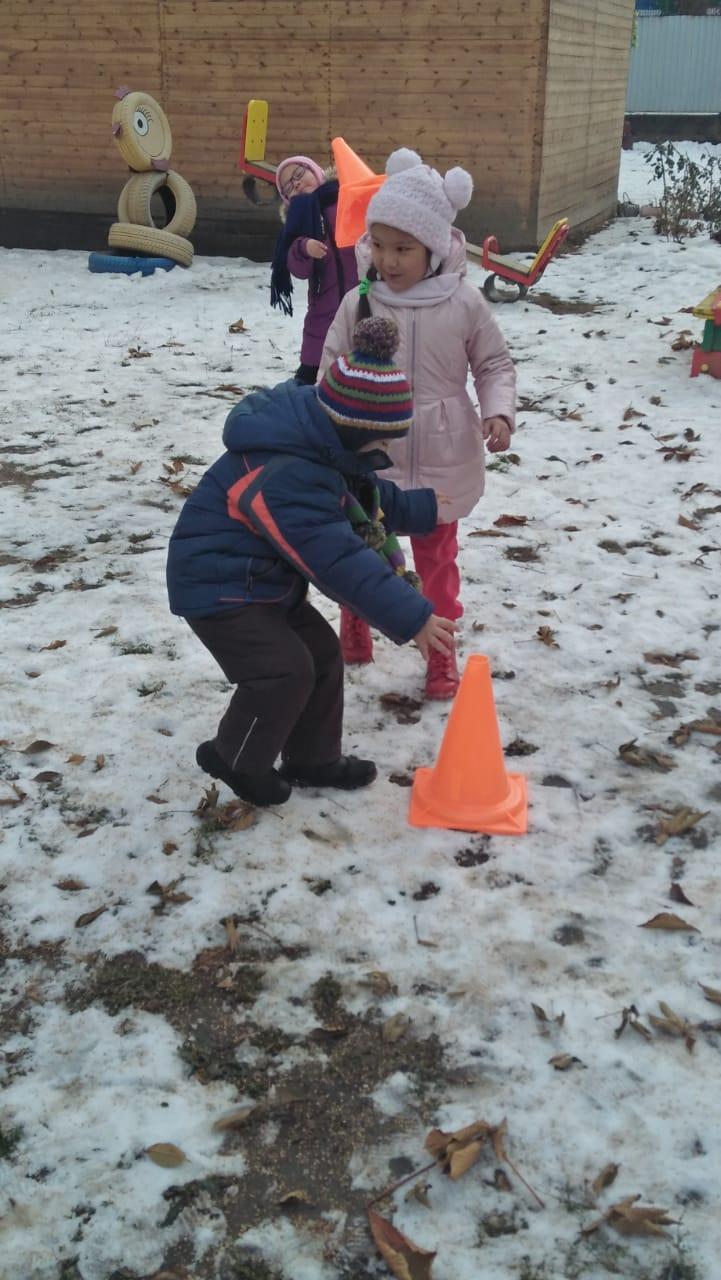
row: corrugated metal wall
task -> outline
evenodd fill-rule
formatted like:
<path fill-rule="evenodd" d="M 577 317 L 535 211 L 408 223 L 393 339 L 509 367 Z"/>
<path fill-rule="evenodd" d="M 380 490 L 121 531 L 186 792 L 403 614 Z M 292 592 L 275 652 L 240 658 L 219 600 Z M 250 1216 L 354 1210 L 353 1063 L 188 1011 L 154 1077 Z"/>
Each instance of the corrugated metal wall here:
<path fill-rule="evenodd" d="M 694 114 L 698 113 L 711 114 L 721 113 L 721 17 L 639 17 L 637 23 L 637 42 L 631 53 L 627 106 L 628 113 Z"/>

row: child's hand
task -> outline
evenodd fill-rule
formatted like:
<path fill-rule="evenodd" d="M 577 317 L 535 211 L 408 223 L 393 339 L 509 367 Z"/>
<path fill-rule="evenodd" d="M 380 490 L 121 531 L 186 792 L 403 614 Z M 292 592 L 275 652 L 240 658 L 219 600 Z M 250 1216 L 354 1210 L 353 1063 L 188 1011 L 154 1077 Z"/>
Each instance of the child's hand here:
<path fill-rule="evenodd" d="M 508 422 L 502 417 L 497 416 L 482 420 L 482 435 L 490 452 L 504 451 L 509 448 L 511 433 Z"/>
<path fill-rule="evenodd" d="M 310 257 L 321 260 L 327 255 L 328 247 L 321 241 L 312 238 L 308 238 L 305 245 L 306 251 Z"/>
<path fill-rule="evenodd" d="M 413 639 L 424 659 L 428 659 L 429 653 L 432 649 L 449 655 L 453 653 L 454 646 L 453 637 L 457 627 L 455 622 L 432 614 Z"/>
<path fill-rule="evenodd" d="M 437 505 L 437 523 L 442 524 L 449 523 L 449 517 L 451 506 L 451 500 L 448 495 L 436 489 L 435 493 Z"/>

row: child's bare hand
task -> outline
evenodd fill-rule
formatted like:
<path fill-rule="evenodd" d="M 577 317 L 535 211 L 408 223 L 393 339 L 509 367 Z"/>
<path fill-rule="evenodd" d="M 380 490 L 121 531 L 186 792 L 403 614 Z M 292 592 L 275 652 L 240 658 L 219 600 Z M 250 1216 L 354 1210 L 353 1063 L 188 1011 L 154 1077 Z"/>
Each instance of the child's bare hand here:
<path fill-rule="evenodd" d="M 454 645 L 453 637 L 457 627 L 455 622 L 432 614 L 413 639 L 413 641 L 419 649 L 423 657 L 427 660 L 432 649 L 449 655 L 453 653 Z"/>
<path fill-rule="evenodd" d="M 490 452 L 504 451 L 509 448 L 511 435 L 509 424 L 503 417 L 496 416 L 483 420 L 482 429 L 483 438 Z"/>
<path fill-rule="evenodd" d="M 327 255 L 328 247 L 321 241 L 311 238 L 307 238 L 305 247 L 308 255 L 315 259 L 322 259 Z"/>
<path fill-rule="evenodd" d="M 437 505 L 437 522 L 440 524 L 448 523 L 451 507 L 451 498 L 446 493 L 436 490 L 435 493 Z"/>

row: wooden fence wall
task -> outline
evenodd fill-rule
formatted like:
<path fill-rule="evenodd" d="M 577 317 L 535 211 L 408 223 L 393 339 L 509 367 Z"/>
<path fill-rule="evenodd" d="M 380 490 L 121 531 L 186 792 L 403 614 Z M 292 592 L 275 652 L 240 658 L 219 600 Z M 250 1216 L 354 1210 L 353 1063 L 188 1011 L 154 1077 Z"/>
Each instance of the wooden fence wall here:
<path fill-rule="evenodd" d="M 592 4 L 579 4 L 577 0 L 550 0 L 546 82 L 543 108 L 543 142 L 538 204 L 539 233 L 543 233 L 557 217 L 568 216 L 575 226 L 583 223 L 616 210 L 619 163 L 619 141 L 622 134 L 634 7 L 625 0 L 597 0 Z"/>
<path fill-rule="evenodd" d="M 602 151 L 607 177 L 618 160 L 630 23 L 633 0 L 583 0 L 592 17 L 569 25 L 579 6 L 563 0 L 267 0 L 75 0 L 0 0 L 0 209 L 91 216 L 110 222 L 127 172 L 109 131 L 115 89 L 123 83 L 157 97 L 169 118 L 174 138 L 172 164 L 192 185 L 199 205 L 199 228 L 223 229 L 239 240 L 244 230 L 263 224 L 271 236 L 278 225 L 274 214 L 254 211 L 242 194 L 237 159 L 243 106 L 251 96 L 270 100 L 269 160 L 300 151 L 326 161 L 331 137 L 339 133 L 377 170 L 394 146 L 414 145 L 430 163 L 443 170 L 459 162 L 471 170 L 477 183 L 474 202 L 460 222 L 475 240 L 493 229 L 508 247 L 534 244 L 542 220 L 563 203 L 566 182 L 574 209 L 594 217 L 599 190 L 597 160 Z M 584 81 L 592 85 L 593 103 L 584 128 L 599 141 L 591 163 L 578 145 L 566 155 L 564 115 L 573 97 L 563 68 L 578 55 L 584 66 L 573 91 L 580 100 Z M 611 66 L 616 48 L 622 52 L 616 69 Z"/>

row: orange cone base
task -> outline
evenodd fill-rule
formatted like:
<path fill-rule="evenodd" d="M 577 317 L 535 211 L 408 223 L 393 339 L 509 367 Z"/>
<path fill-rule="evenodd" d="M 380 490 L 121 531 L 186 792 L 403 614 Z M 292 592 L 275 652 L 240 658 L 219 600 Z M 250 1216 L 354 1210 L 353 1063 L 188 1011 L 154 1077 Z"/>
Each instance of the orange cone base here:
<path fill-rule="evenodd" d="M 435 798 L 433 792 L 433 768 L 420 768 L 416 771 L 411 798 L 409 821 L 412 826 L 437 828 L 489 834 L 512 835 L 526 834 L 528 827 L 527 804 L 527 780 L 525 776 L 516 774 L 507 774 L 508 788 L 505 798 L 493 805 L 478 803 L 467 803 Z"/>

